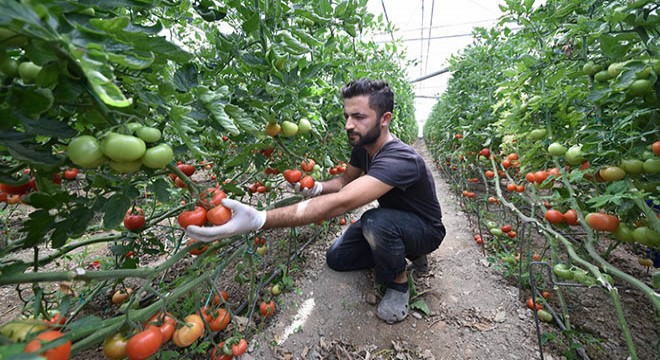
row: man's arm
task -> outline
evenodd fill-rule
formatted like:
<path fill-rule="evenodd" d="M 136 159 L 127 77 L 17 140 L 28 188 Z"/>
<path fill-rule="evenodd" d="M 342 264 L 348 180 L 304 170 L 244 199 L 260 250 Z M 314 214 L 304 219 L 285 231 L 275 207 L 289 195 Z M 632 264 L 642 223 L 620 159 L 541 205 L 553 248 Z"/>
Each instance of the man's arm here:
<path fill-rule="evenodd" d="M 356 179 L 362 174 L 362 170 L 349 164 L 348 164 L 344 173 L 341 174 L 341 176 L 337 176 L 327 181 L 322 182 L 323 188 L 322 194 L 328 194 L 337 192 L 341 190 L 342 188 Z"/>
<path fill-rule="evenodd" d="M 351 179 L 359 169 L 353 168 L 349 173 L 349 168 L 347 168 L 348 177 L 340 176 L 337 181 L 329 181 L 330 184 L 340 186 L 339 191 L 309 199 L 296 204 L 267 211 L 265 224 L 262 229 L 281 227 L 299 226 L 335 217 L 377 199 L 392 189 L 393 187 L 369 175 L 362 176 L 343 184 L 342 178 Z M 326 191 L 324 182 L 324 193 Z"/>

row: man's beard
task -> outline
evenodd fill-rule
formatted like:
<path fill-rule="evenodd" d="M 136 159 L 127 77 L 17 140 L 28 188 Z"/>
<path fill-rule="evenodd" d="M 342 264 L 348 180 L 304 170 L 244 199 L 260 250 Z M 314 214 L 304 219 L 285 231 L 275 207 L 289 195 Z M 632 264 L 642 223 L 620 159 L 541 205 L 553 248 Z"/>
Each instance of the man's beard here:
<path fill-rule="evenodd" d="M 381 133 L 381 130 L 379 126 L 375 126 L 366 133 L 367 134 L 361 135 L 352 131 L 347 131 L 348 138 L 349 144 L 355 147 L 361 147 L 372 144 L 377 141 Z M 352 140 L 350 135 L 357 135 L 357 140 Z"/>

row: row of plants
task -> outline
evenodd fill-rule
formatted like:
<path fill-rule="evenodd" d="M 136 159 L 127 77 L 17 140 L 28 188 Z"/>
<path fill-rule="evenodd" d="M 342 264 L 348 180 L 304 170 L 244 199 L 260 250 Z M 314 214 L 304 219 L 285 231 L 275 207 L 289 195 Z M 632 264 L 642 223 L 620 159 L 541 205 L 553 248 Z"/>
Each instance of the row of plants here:
<path fill-rule="evenodd" d="M 505 1 L 499 28 L 475 30 L 475 42 L 450 60 L 451 79 L 446 92 L 441 96 L 424 128 L 424 136 L 441 169 L 456 183 L 455 189 L 464 195 L 466 207 L 478 215 L 480 234 L 474 239 L 511 270 L 519 267 L 519 261 L 527 261 L 521 266 L 524 284 L 531 282 L 530 272 L 542 273 L 543 263 L 555 272 L 537 279 L 539 288 L 568 282 L 586 287 L 598 287 L 609 294 L 630 358 L 652 358 L 645 344 L 635 343 L 621 305 L 620 288 L 630 288 L 645 298 L 650 306 L 648 319 L 657 318 L 660 308 L 660 272 L 626 272 L 616 265 L 622 263 L 614 251 L 620 247 L 639 258 L 639 265 L 652 269 L 660 265 L 660 84 L 660 20 L 657 3 L 652 1 L 583 1 L 561 0 L 535 5 L 533 1 Z M 555 304 L 564 335 L 572 334 L 569 310 L 571 306 L 560 293 Z M 531 254 L 530 239 L 535 228 L 542 234 L 540 246 Z M 516 23 L 520 28 L 514 32 L 505 25 Z M 479 212 L 490 205 L 499 211 Z"/>
<path fill-rule="evenodd" d="M 266 210 L 298 199 L 287 195 L 285 183 L 299 182 L 301 188 L 343 172 L 350 150 L 344 135 L 340 88 L 351 80 L 367 77 L 387 80 L 398 96 L 391 131 L 407 143 L 418 136 L 412 108 L 413 93 L 402 69 L 391 59 L 405 59 L 394 44 L 384 49 L 363 39 L 363 34 L 387 28 L 383 21 L 366 12 L 366 0 L 316 1 L 286 0 L 222 1 L 205 0 L 88 2 L 54 0 L 5 2 L 0 17 L 0 230 L 0 286 L 16 289 L 17 315 L 0 326 L 0 358 L 25 358 L 34 351 L 50 359 L 63 359 L 100 346 L 108 359 L 180 358 L 209 353 L 213 359 L 228 359 L 246 352 L 248 342 L 276 310 L 278 294 L 294 287 L 290 276 L 309 241 L 326 235 L 333 222 L 269 234 L 249 234 L 205 245 L 185 236 L 184 227 L 224 224 L 232 213 L 219 202 L 224 198 L 236 199 Z"/>

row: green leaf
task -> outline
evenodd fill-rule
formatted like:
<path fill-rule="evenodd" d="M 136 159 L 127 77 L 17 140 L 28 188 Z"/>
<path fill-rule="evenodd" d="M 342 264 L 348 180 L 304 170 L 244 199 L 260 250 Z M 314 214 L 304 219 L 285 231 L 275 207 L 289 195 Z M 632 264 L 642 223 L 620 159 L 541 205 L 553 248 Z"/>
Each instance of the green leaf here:
<path fill-rule="evenodd" d="M 27 195 L 25 202 L 36 208 L 41 209 L 51 209 L 58 205 L 59 203 L 54 197 L 42 192 L 34 192 Z"/>
<path fill-rule="evenodd" d="M 228 91 L 228 87 L 224 86 L 215 91 L 212 91 L 204 87 L 199 88 L 200 90 L 199 100 L 215 121 L 226 130 L 233 135 L 238 135 L 241 133 L 233 121 L 228 116 L 224 109 L 227 102 L 224 98 L 226 98 Z"/>
<path fill-rule="evenodd" d="M 34 115 L 38 115 L 47 111 L 51 108 L 54 100 L 54 98 L 51 90 L 47 88 L 35 88 L 12 88 L 14 97 L 14 102 L 23 111 L 27 114 Z"/>
<path fill-rule="evenodd" d="M 198 74 L 198 70 L 194 63 L 186 63 L 176 71 L 173 78 L 173 82 L 176 89 L 181 92 L 189 92 L 192 88 L 197 87 L 199 83 Z"/>
<path fill-rule="evenodd" d="M 43 241 L 49 231 L 52 227 L 55 219 L 54 216 L 49 214 L 48 210 L 40 209 L 29 214 L 29 219 L 25 221 L 21 230 L 23 232 L 27 234 L 24 244 L 23 245 L 25 249 L 36 245 Z"/>
<path fill-rule="evenodd" d="M 14 262 L 9 265 L 7 265 L 0 267 L 0 276 L 5 276 L 7 275 L 23 273 L 26 269 L 30 267 L 30 264 L 22 261 L 17 261 L 15 262 Z"/>
<path fill-rule="evenodd" d="M 30 144 L 13 143 L 7 144 L 9 152 L 15 159 L 37 165 L 56 166 L 60 161 L 60 159 L 53 155 L 38 144 L 28 143 Z"/>
<path fill-rule="evenodd" d="M 120 65 L 130 69 L 138 70 L 142 70 L 147 68 L 151 66 L 156 58 L 152 52 L 146 52 L 140 54 L 136 53 L 128 54 L 116 54 L 108 53 L 108 58 L 112 61 L 116 62 Z"/>
<path fill-rule="evenodd" d="M 21 121 L 26 130 L 34 134 L 57 138 L 70 138 L 76 135 L 77 131 L 65 123 L 60 121 L 46 118 L 42 118 L 35 120 L 23 117 Z"/>
<path fill-rule="evenodd" d="M 104 228 L 110 229 L 117 227 L 122 221 L 131 204 L 131 199 L 122 193 L 114 193 L 105 203 L 103 207 L 104 215 Z"/>
<path fill-rule="evenodd" d="M 424 300 L 418 299 L 416 300 L 410 304 L 410 308 L 414 310 L 417 310 L 423 312 L 426 316 L 430 315 L 430 310 L 427 304 Z"/>
<path fill-rule="evenodd" d="M 252 118 L 242 109 L 238 107 L 228 103 L 225 107 L 225 111 L 235 122 L 240 128 L 248 132 L 255 134 L 261 131 L 257 126 Z"/>
<path fill-rule="evenodd" d="M 117 33 L 121 31 L 127 27 L 130 23 L 130 19 L 127 15 L 122 17 L 111 18 L 105 19 L 97 19 L 99 18 L 90 19 L 89 22 L 97 28 L 104 31 L 111 33 Z"/>
<path fill-rule="evenodd" d="M 259 12 L 255 12 L 248 20 L 243 23 L 242 27 L 244 31 L 246 34 L 250 34 L 257 31 L 259 28 L 261 21 Z"/>
<path fill-rule="evenodd" d="M 157 200 L 161 202 L 165 203 L 169 202 L 170 198 L 170 194 L 169 190 L 171 187 L 170 183 L 164 179 L 158 178 L 148 186 L 148 190 L 154 193 Z"/>

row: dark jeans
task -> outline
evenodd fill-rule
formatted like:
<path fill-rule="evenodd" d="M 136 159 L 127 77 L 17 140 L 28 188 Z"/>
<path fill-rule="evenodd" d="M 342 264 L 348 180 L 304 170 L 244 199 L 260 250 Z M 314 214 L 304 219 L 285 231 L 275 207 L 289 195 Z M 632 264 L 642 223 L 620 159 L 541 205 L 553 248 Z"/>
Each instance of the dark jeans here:
<path fill-rule="evenodd" d="M 337 271 L 345 271 L 374 268 L 377 281 L 388 284 L 406 269 L 406 258 L 411 259 L 427 254 L 438 248 L 445 235 L 445 229 L 434 228 L 415 214 L 399 210 L 383 208 L 375 208 L 365 212 L 360 219 L 349 227 L 332 245 L 326 253 L 326 260 L 329 267 Z"/>

